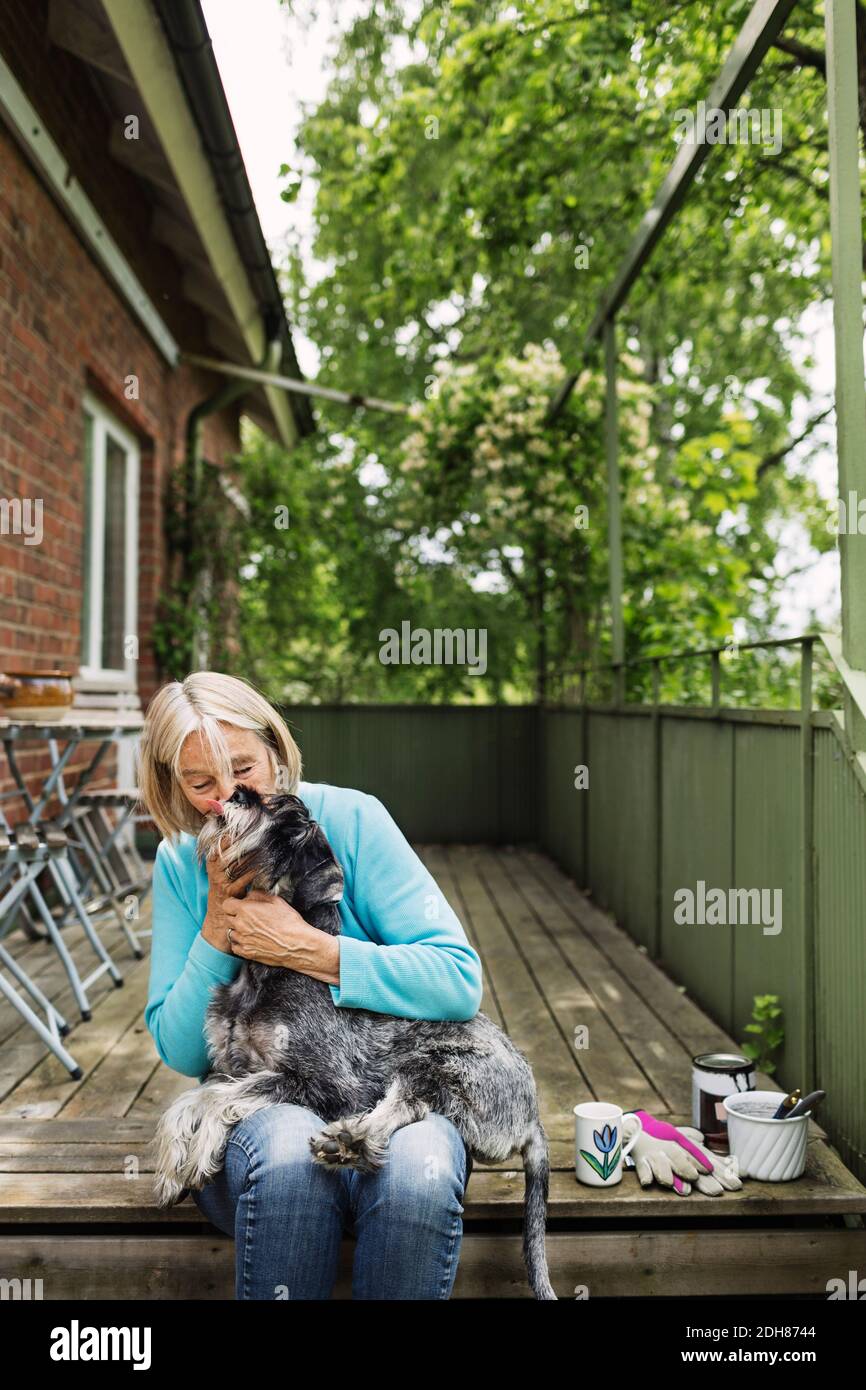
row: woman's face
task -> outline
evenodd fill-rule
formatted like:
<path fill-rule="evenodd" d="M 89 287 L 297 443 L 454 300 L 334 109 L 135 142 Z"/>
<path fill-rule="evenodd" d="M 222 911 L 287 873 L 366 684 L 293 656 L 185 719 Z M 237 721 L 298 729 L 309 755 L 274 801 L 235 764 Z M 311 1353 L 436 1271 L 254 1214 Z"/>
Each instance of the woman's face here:
<path fill-rule="evenodd" d="M 253 732 L 220 721 L 220 727 L 225 735 L 232 766 L 232 779 L 226 782 L 213 763 L 207 744 L 198 732 L 189 733 L 182 747 L 180 761 L 180 781 L 183 792 L 190 803 L 204 815 L 221 812 L 221 804 L 231 796 L 237 784 L 242 783 L 267 796 L 275 790 L 272 766 L 265 743 Z"/>

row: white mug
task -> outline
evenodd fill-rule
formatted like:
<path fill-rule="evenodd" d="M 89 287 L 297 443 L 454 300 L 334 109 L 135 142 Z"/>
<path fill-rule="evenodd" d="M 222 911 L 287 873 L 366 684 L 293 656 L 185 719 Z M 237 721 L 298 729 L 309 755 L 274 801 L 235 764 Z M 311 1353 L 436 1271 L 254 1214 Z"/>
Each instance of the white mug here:
<path fill-rule="evenodd" d="M 615 1104 L 603 1102 L 586 1102 L 574 1106 L 576 1143 L 575 1167 L 577 1179 L 588 1185 L 610 1187 L 622 1180 L 622 1160 L 632 1149 L 642 1131 L 641 1118 L 631 1111 L 624 1117 L 629 1123 L 629 1135 L 625 1136 L 623 1110 Z M 622 1143 L 624 1137 L 628 1138 L 624 1148 Z"/>

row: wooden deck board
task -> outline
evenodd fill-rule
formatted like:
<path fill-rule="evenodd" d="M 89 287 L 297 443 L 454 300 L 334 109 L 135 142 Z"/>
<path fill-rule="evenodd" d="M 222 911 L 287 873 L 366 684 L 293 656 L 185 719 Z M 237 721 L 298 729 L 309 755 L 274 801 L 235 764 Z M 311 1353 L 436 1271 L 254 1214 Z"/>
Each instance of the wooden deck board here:
<path fill-rule="evenodd" d="M 574 1133 L 573 1105 L 595 1099 L 609 1100 L 626 1109 L 642 1108 L 653 1114 L 668 1114 L 671 1110 L 638 1062 L 617 1028 L 636 1001 L 627 999 L 621 986 L 612 991 L 621 997 L 621 1015 L 616 1018 L 600 985 L 612 981 L 611 971 L 590 939 L 579 934 L 571 924 L 556 923 L 552 903 L 539 901 L 540 895 L 527 893 L 527 880 L 518 855 L 498 855 L 489 850 L 476 857 L 477 866 L 511 935 L 515 960 L 523 964 L 536 980 L 565 1043 L 570 1062 L 567 1094 L 571 1101 L 561 1116 L 568 1138 Z M 588 1047 L 575 1047 L 575 1029 L 580 1026 L 588 1029 Z M 547 1080 L 544 1062 L 536 1073 L 539 1087 L 544 1090 Z"/>
<path fill-rule="evenodd" d="M 710 1199 L 695 1190 L 685 1199 L 656 1186 L 643 1190 L 631 1170 L 615 1189 L 600 1191 L 575 1182 L 573 1106 L 584 1099 L 606 1099 L 690 1125 L 691 1057 L 696 1051 L 737 1048 L 732 1040 L 545 856 L 530 849 L 422 845 L 419 850 L 485 964 L 482 1010 L 507 1031 L 530 1060 L 536 1076 L 551 1159 L 549 1243 L 555 1282 L 589 1262 L 595 1291 L 615 1287 L 614 1267 L 641 1254 L 645 1292 L 673 1291 L 659 1272 L 666 1261 L 689 1271 L 688 1233 L 714 1229 L 714 1241 L 730 1244 L 727 1274 L 706 1274 L 700 1292 L 746 1290 L 748 1261 L 755 1263 L 772 1230 L 778 1266 L 773 1292 L 805 1291 L 831 1259 L 864 1262 L 866 1237 L 856 1218 L 866 1212 L 866 1190 L 843 1165 L 819 1125 L 811 1124 L 806 1174 L 794 1183 L 762 1184 L 747 1179 L 741 1192 Z M 81 1022 L 61 966 L 50 944 L 11 939 L 28 969 L 74 1025 L 66 1041 L 86 1073 L 75 1083 L 7 1005 L 0 1010 L 0 1243 L 8 1261 L 31 1260 L 35 1269 L 50 1250 L 59 1270 L 57 1288 L 111 1289 L 112 1271 L 126 1271 L 149 1250 L 142 1297 L 232 1297 L 232 1242 L 216 1235 L 190 1198 L 166 1213 L 154 1206 L 152 1137 L 158 1117 L 172 1098 L 195 1083 L 163 1066 L 143 1022 L 150 960 L 136 961 L 118 929 L 102 930 L 126 982 L 121 990 L 102 979 L 92 988 L 93 1018 Z M 464 1250 L 455 1295 L 526 1296 L 517 1236 L 484 1234 L 492 1222 L 519 1222 L 523 1212 L 523 1179 L 519 1154 L 498 1165 L 475 1165 L 464 1200 Z M 92 968 L 94 957 L 79 929 L 71 928 L 66 938 L 82 971 Z M 175 1294 L 174 1249 L 183 1250 L 184 1293 Z M 197 1293 L 200 1265 L 213 1260 L 204 1294 Z M 732 1243 L 727 1225 L 741 1221 L 741 1244 Z M 588 1046 L 574 1046 L 578 1025 L 588 1028 Z M 684 1291 L 695 1292 L 686 1274 L 675 1274 Z M 348 1296 L 345 1268 L 335 1296 Z M 761 1076 L 759 1085 L 778 1090 L 775 1081 Z M 565 1233 L 555 1222 L 575 1223 Z M 491 1255 L 494 1238 L 503 1255 Z M 47 1224 L 57 1235 L 38 1234 Z"/>
<path fill-rule="evenodd" d="M 17 1137 L 13 1121 L 0 1128 L 0 1211 L 3 1223 L 54 1222 L 69 1224 L 96 1222 L 154 1223 L 168 1225 L 205 1222 L 191 1198 L 164 1212 L 153 1203 L 150 1178 L 154 1166 L 149 1128 L 122 1141 L 112 1141 L 110 1123 L 99 1141 L 52 1140 L 50 1147 L 38 1139 Z M 588 1187 L 575 1181 L 573 1161 L 564 1145 L 554 1152 L 550 1183 L 550 1216 L 587 1219 L 638 1217 L 656 1221 L 674 1216 L 681 1221 L 726 1220 L 734 1216 L 840 1215 L 866 1212 L 866 1191 L 851 1188 L 847 1171 L 832 1150 L 817 1137 L 809 1146 L 807 1170 L 797 1182 L 775 1184 L 746 1181 L 741 1190 L 713 1199 L 695 1190 L 686 1198 L 678 1198 L 656 1185 L 643 1190 L 633 1173 L 625 1174 L 622 1183 L 609 1191 Z M 465 1210 L 467 1219 L 521 1218 L 523 1198 L 523 1170 L 502 1164 L 494 1168 L 475 1166 L 467 1188 Z"/>
<path fill-rule="evenodd" d="M 46 1048 L 5 997 L 0 1002 L 0 1105 L 10 1093 L 44 1058 Z M 4 943 L 39 987 L 72 1025 L 81 1019 L 65 969 L 57 952 L 48 942 L 28 942 L 21 933 L 15 933 Z M 64 933 L 65 943 L 81 976 L 85 978 L 99 963 L 81 927 L 73 924 Z M 100 928 L 101 937 L 123 975 L 134 960 L 120 928 Z M 116 988 L 104 974 L 88 988 L 88 993 L 93 1009 Z"/>
<path fill-rule="evenodd" d="M 461 883 L 455 874 L 449 859 L 447 847 L 435 846 L 419 847 L 421 855 L 443 892 L 450 905 L 464 926 L 468 939 L 480 954 L 481 950 L 474 922 L 468 907 Z M 483 983 L 484 990 L 480 1009 L 500 1027 L 505 1027 L 502 1011 L 490 973 L 485 971 Z"/>
<path fill-rule="evenodd" d="M 706 1297 L 807 1294 L 826 1299 L 827 1281 L 850 1269 L 857 1254 L 848 1232 L 781 1232 L 760 1229 L 715 1231 L 711 1259 L 698 1229 L 681 1238 L 666 1231 L 548 1233 L 547 1250 L 551 1280 L 561 1300 L 579 1297 L 693 1297 L 699 1288 Z M 20 1279 L 42 1279 L 45 1299 L 105 1300 L 119 1297 L 152 1300 L 234 1300 L 235 1268 L 233 1241 L 211 1230 L 190 1235 L 17 1235 L 4 1268 L 15 1268 Z M 530 1299 L 518 1235 L 494 1235 L 467 1231 L 463 1236 L 452 1298 Z M 354 1240 L 344 1240 L 333 1297 L 339 1301 L 350 1298 Z"/>
<path fill-rule="evenodd" d="M 42 1059 L 0 1104 L 0 1116 L 39 1116 L 47 1119 L 74 1105 L 77 1094 L 88 1087 L 97 1095 L 102 1091 L 96 1079 L 103 1065 L 109 1065 L 113 1051 L 129 1030 L 135 1030 L 141 1019 L 146 1002 L 149 971 L 149 956 L 124 971 L 124 985 L 120 988 L 111 987 L 94 1008 L 92 1018 L 86 1021 L 79 1020 L 64 1041 L 86 1074 L 80 1081 L 74 1081 L 61 1063 L 51 1053 L 45 1052 Z M 153 1064 L 153 1041 L 143 1027 L 137 1035 L 141 1060 Z M 135 1098 L 136 1093 L 123 1092 L 117 1096 L 115 1110 L 107 1112 L 122 1115 Z M 70 1023 L 75 1016 L 70 1009 L 67 1014 Z"/>
<path fill-rule="evenodd" d="M 517 1047 L 525 1053 L 538 1080 L 542 1119 L 549 1138 L 566 1138 L 570 1126 L 568 1116 L 575 1079 L 575 1069 L 570 1047 L 550 1013 L 541 987 L 517 954 L 506 920 L 476 872 L 476 860 L 467 858 L 467 862 L 460 865 L 459 876 L 464 899 L 487 975 L 501 1003 L 505 1028 Z"/>

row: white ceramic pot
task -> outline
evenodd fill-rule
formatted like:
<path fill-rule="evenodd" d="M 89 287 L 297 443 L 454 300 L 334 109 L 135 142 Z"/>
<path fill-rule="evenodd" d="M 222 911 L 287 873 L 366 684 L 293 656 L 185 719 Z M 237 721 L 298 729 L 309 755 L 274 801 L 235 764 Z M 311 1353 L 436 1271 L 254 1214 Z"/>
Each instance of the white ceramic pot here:
<path fill-rule="evenodd" d="M 798 1178 L 804 1172 L 810 1112 L 792 1119 L 773 1119 L 773 1114 L 784 1097 L 784 1092 L 756 1091 L 725 1097 L 723 1103 L 726 1112 L 730 1153 L 738 1160 L 739 1177 L 771 1182 L 789 1181 Z"/>

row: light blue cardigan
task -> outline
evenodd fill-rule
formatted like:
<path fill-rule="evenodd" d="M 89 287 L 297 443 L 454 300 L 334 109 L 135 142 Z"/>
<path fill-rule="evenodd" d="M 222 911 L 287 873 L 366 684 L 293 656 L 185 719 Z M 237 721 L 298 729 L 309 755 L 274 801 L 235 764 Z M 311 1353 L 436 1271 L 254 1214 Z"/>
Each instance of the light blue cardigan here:
<path fill-rule="evenodd" d="M 297 792 L 327 837 L 344 874 L 344 896 L 339 908 L 341 919 L 339 985 L 329 984 L 335 1005 L 370 1010 L 413 1019 L 469 1020 L 480 1010 L 483 967 L 460 922 L 436 882 L 377 797 L 351 788 L 301 782 Z M 151 970 L 145 1020 L 160 1057 L 174 1071 L 203 1080 L 209 1069 L 203 1022 L 211 991 L 217 984 L 235 979 L 244 959 L 218 950 L 199 934 L 207 909 L 208 883 L 206 868 L 197 862 L 194 836 L 182 833 L 175 841 L 163 840 L 158 847 L 153 873 Z"/>

